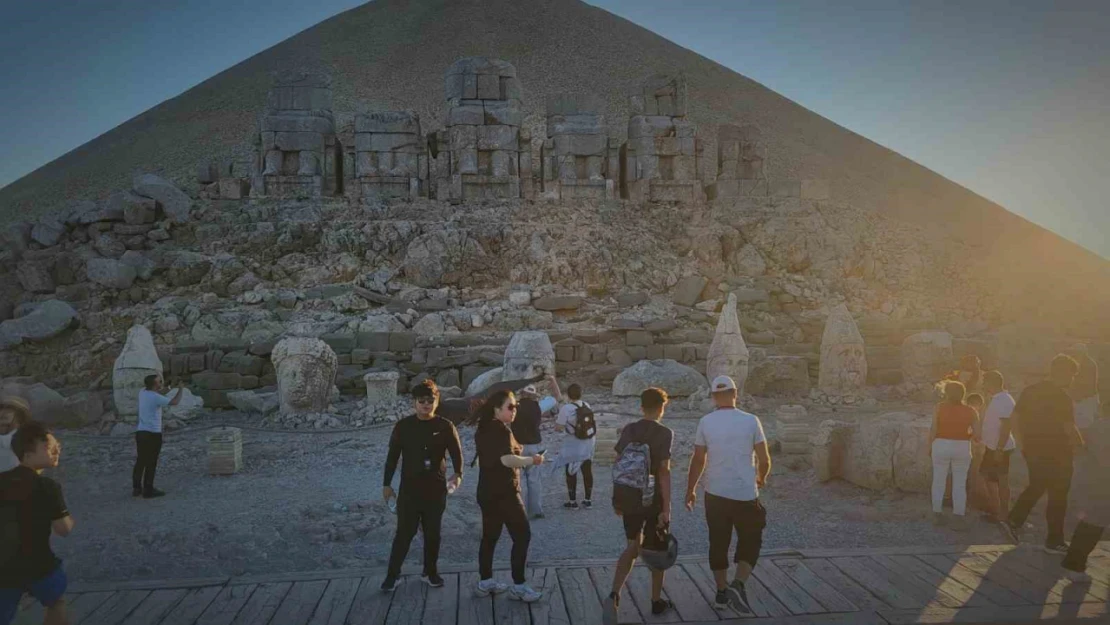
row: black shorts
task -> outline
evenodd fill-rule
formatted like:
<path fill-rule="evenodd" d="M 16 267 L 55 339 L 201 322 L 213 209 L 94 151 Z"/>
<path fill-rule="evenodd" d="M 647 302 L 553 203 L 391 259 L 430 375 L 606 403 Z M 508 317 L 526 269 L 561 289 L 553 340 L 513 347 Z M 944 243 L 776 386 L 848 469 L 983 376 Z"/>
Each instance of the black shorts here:
<path fill-rule="evenodd" d="M 748 501 L 734 500 L 705 493 L 705 507 L 709 538 L 709 557 L 711 570 L 718 571 L 728 569 L 728 553 L 734 530 L 738 538 L 733 562 L 745 562 L 754 568 L 758 561 L 762 545 L 762 535 L 766 522 L 766 510 L 758 499 Z"/>
<path fill-rule="evenodd" d="M 1013 451 L 998 451 L 987 449 L 984 454 L 979 471 L 982 476 L 988 481 L 997 483 L 1008 476 L 1010 461 Z"/>
<path fill-rule="evenodd" d="M 630 541 L 640 541 L 643 548 L 661 550 L 666 548 L 665 541 L 661 541 L 658 531 L 658 520 L 661 508 L 654 506 L 638 514 L 626 514 L 622 515 L 626 539 Z"/>

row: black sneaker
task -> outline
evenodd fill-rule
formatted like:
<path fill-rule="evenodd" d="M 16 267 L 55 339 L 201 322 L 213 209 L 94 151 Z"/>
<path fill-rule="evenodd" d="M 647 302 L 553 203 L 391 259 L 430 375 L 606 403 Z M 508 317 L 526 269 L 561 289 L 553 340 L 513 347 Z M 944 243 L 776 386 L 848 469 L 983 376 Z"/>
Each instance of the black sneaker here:
<path fill-rule="evenodd" d="M 569 509 L 577 509 L 579 508 L 579 504 L 575 501 L 569 501 L 565 503 L 564 503 L 563 507 Z"/>
<path fill-rule="evenodd" d="M 582 508 L 587 509 L 593 508 L 592 507 L 592 501 L 588 499 L 582 501 Z"/>
<path fill-rule="evenodd" d="M 439 588 L 444 586 L 444 580 L 437 574 L 432 574 L 428 575 L 421 576 L 421 580 L 428 585 L 433 588 Z"/>
<path fill-rule="evenodd" d="M 139 487 L 133 487 L 132 494 L 133 497 L 140 497 L 143 493 L 142 489 Z"/>
<path fill-rule="evenodd" d="M 674 604 L 669 600 L 652 600 L 652 615 L 661 615 L 674 608 Z"/>
<path fill-rule="evenodd" d="M 395 591 L 398 584 L 398 579 L 395 577 L 387 576 L 383 581 L 380 587 L 381 591 L 389 593 Z"/>
<path fill-rule="evenodd" d="M 1069 549 L 1069 545 L 1063 541 L 1051 542 L 1047 543 L 1042 547 L 1045 553 L 1057 555 L 1066 555 Z"/>
<path fill-rule="evenodd" d="M 151 490 L 143 492 L 142 497 L 145 499 L 150 499 L 162 497 L 166 495 L 166 493 L 160 490 L 156 489 L 151 489 Z"/>
<path fill-rule="evenodd" d="M 728 590 L 717 590 L 713 603 L 713 607 L 719 610 L 724 610 L 729 607 L 728 598 Z"/>
<path fill-rule="evenodd" d="M 727 590 L 728 600 L 728 604 L 739 613 L 748 614 L 752 614 L 744 583 L 736 578 L 729 586 Z"/>
<path fill-rule="evenodd" d="M 1020 527 L 1014 527 L 1009 521 L 1005 520 L 999 523 L 999 526 L 1006 538 L 1016 545 L 1020 543 L 1020 534 L 1019 536 Z"/>

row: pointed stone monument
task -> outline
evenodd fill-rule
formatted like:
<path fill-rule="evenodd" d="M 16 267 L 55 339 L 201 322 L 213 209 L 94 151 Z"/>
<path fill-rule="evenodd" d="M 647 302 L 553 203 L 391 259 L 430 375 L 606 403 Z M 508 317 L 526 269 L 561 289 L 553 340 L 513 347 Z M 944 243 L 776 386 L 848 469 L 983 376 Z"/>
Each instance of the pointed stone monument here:
<path fill-rule="evenodd" d="M 743 339 L 738 319 L 736 294 L 730 294 L 726 305 L 721 313 L 712 343 L 708 351 L 706 376 L 711 383 L 716 376 L 727 375 L 737 383 L 738 395 L 742 395 L 745 382 L 748 375 L 749 351 Z"/>
<path fill-rule="evenodd" d="M 163 366 L 155 348 L 152 337 L 148 329 L 141 325 L 135 325 L 129 330 L 125 344 L 113 367 L 113 397 L 117 413 L 122 420 L 129 422 L 136 422 L 138 414 L 138 394 L 145 386 L 145 378 L 151 374 L 163 375 Z"/>
<path fill-rule="evenodd" d="M 840 304 L 831 311 L 827 319 L 822 339 L 818 386 L 819 390 L 828 394 L 841 396 L 848 395 L 854 396 L 863 394 L 867 379 L 867 365 L 865 344 L 856 324 L 845 304 Z"/>

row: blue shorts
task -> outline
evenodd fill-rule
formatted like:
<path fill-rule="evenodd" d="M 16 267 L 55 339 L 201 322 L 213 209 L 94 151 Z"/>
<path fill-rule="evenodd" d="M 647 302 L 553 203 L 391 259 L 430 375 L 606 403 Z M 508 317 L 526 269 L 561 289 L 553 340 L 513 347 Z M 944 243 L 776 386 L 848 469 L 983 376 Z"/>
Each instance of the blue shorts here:
<path fill-rule="evenodd" d="M 63 597 L 67 587 L 67 578 L 63 568 L 59 565 L 54 571 L 44 577 L 29 583 L 21 587 L 10 588 L 6 587 L 0 589 L 0 625 L 8 625 L 14 620 L 19 608 L 19 604 L 23 594 L 28 593 L 46 607 L 50 607 L 59 601 Z"/>

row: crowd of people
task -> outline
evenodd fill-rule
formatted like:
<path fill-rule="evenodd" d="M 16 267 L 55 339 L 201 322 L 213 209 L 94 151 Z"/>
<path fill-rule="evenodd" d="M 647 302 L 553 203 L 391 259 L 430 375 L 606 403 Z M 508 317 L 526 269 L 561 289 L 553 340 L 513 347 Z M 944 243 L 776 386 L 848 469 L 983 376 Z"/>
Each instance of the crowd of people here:
<path fill-rule="evenodd" d="M 1099 407 L 1097 366 L 1084 349 L 1075 349 L 1074 357 L 1061 354 L 1052 360 L 1046 380 L 1026 387 L 1015 401 L 999 371 L 982 371 L 977 357 L 964 360 L 959 371 L 942 383 L 943 399 L 935 409 L 930 437 L 933 472 L 931 499 L 936 521 L 945 524 L 944 506 L 949 494 L 954 515 L 962 523 L 967 514 L 969 491 L 979 492 L 985 520 L 998 524 L 1009 539 L 1018 543 L 1031 510 L 1047 493 L 1045 551 L 1063 555 L 1063 568 L 1080 575 L 1110 520 L 1110 410 Z M 577 383 L 568 386 L 565 399 L 554 376 L 545 378 L 553 396 L 541 397 L 531 379 L 500 386 L 473 403 L 465 421 L 475 427 L 478 502 L 482 525 L 478 557 L 479 579 L 473 592 L 480 596 L 507 592 L 511 598 L 531 603 L 543 595 L 528 585 L 525 573 L 533 519 L 542 518 L 542 466 L 548 462 L 540 422 L 552 414 L 562 439 L 557 460 L 566 480 L 568 509 L 592 508 L 597 422 Z M 709 388 L 715 409 L 699 421 L 687 474 L 685 508 L 694 511 L 703 477 L 709 563 L 716 586 L 715 607 L 751 614 L 745 585 L 759 559 L 768 514 L 759 497 L 772 467 L 769 449 L 760 419 L 737 408 L 738 388 L 733 379 L 719 375 Z M 51 535 L 67 536 L 75 526 L 58 483 L 41 473 L 58 465 L 62 447 L 47 427 L 33 420 L 30 405 L 20 397 L 2 397 L 0 409 L 0 625 L 13 621 L 23 594 L 30 594 L 45 607 L 45 624 L 67 624 L 65 572 L 50 546 Z M 434 588 L 445 585 L 437 570 L 443 516 L 449 495 L 459 488 L 465 471 L 461 440 L 455 422 L 439 414 L 440 394 L 435 383 L 427 379 L 412 388 L 414 413 L 393 425 L 383 472 L 383 498 L 398 518 L 382 592 L 395 591 L 413 538 L 423 532 L 423 582 Z M 640 396 L 641 419 L 623 427 L 614 450 L 612 510 L 622 521 L 626 542 L 614 570 L 611 592 L 602 604 L 605 623 L 615 623 L 624 586 L 637 558 L 651 570 L 651 612 L 657 616 L 675 608 L 662 594 L 666 571 L 677 559 L 677 540 L 671 533 L 673 431 L 661 424 L 669 399 L 664 389 L 648 388 Z M 175 405 L 184 393 L 166 394 L 161 377 L 152 374 L 139 394 L 132 495 L 148 499 L 166 495 L 153 486 L 162 442 L 162 407 Z M 510 535 L 512 585 L 493 578 L 494 550 L 505 530 Z M 1028 485 L 1010 505 L 1009 470 L 1012 454 L 1019 448 L 1029 471 Z M 1080 510 L 1070 545 L 1065 539 L 1064 524 L 1069 502 Z M 400 484 L 396 492 L 391 485 L 400 467 Z M 578 502 L 578 476 L 582 476 L 583 498 Z"/>

